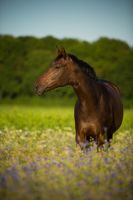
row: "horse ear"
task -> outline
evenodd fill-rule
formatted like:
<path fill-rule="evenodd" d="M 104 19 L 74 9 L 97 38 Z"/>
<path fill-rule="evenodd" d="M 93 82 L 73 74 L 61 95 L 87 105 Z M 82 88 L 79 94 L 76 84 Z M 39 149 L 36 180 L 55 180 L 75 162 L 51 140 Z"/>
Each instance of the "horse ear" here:
<path fill-rule="evenodd" d="M 62 46 L 61 51 L 61 53 L 64 58 L 68 57 L 67 56 L 67 54 L 64 48 Z"/>
<path fill-rule="evenodd" d="M 65 59 L 67 55 L 65 49 L 63 47 L 59 48 L 56 46 L 57 50 L 58 57 L 59 56 L 63 56 Z"/>
<path fill-rule="evenodd" d="M 58 56 L 61 55 L 61 50 L 56 44 L 57 54 Z"/>

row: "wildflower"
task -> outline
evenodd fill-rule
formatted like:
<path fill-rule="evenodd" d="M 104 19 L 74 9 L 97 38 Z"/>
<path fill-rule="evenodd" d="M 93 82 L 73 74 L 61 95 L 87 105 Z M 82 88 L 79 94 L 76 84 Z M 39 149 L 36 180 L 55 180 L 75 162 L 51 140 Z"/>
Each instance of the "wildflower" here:
<path fill-rule="evenodd" d="M 130 180 L 129 183 L 129 188 L 130 186 L 133 190 L 133 180 Z"/>
<path fill-rule="evenodd" d="M 6 188 L 7 187 L 7 183 L 6 178 L 4 175 L 0 175 L 0 188 Z"/>
<path fill-rule="evenodd" d="M 112 172 L 110 175 L 111 178 L 114 178 L 118 175 L 114 172 Z"/>
<path fill-rule="evenodd" d="M 104 160 L 105 164 L 110 164 L 110 159 L 108 157 L 104 157 Z"/>
<path fill-rule="evenodd" d="M 94 184 L 99 184 L 100 182 L 100 180 L 98 176 L 96 176 L 93 181 Z"/>
<path fill-rule="evenodd" d="M 23 170 L 26 174 L 27 175 L 31 175 L 33 171 L 31 170 L 32 169 L 27 166 L 23 166 L 22 168 Z"/>

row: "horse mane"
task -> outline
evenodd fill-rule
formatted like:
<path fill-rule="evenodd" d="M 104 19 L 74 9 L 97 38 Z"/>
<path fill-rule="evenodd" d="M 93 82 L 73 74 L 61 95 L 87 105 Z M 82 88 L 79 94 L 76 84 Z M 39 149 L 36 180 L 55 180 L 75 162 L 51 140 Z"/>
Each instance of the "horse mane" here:
<path fill-rule="evenodd" d="M 88 74 L 86 75 L 95 80 L 97 80 L 96 72 L 94 70 L 89 64 L 84 61 L 79 59 L 75 56 L 71 54 L 68 54 L 69 57 L 75 62 L 76 62 L 76 63 L 85 74 Z"/>
<path fill-rule="evenodd" d="M 95 79 L 93 80 L 97 80 L 96 72 L 94 70 L 89 64 L 82 60 L 78 59 L 75 55 L 71 54 L 66 54 L 65 50 L 63 47 L 62 49 L 58 49 L 59 52 L 58 55 L 55 60 L 58 60 L 62 58 L 63 57 L 69 56 L 80 68 L 82 71 L 83 72 L 90 78 Z"/>

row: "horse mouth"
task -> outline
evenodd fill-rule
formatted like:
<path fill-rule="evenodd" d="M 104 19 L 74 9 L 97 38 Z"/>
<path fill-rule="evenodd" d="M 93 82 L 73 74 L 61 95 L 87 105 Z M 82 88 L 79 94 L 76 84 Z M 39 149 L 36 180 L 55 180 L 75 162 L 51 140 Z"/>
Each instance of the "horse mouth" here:
<path fill-rule="evenodd" d="M 43 94 L 44 90 L 43 88 L 38 86 L 39 85 L 35 85 L 34 90 L 34 94 L 37 95 L 41 96 Z"/>

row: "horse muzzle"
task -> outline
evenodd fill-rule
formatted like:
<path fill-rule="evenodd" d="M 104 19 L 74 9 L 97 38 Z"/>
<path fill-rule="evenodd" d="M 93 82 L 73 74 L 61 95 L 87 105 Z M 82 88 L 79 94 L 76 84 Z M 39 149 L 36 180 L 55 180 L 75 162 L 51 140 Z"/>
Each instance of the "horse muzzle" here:
<path fill-rule="evenodd" d="M 40 86 L 36 85 L 34 89 L 35 93 L 36 94 L 40 96 L 41 95 L 45 92 L 46 92 L 53 89 L 55 87 L 51 86 Z"/>

